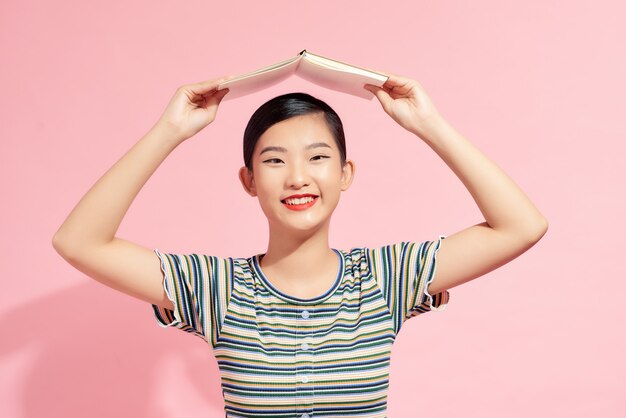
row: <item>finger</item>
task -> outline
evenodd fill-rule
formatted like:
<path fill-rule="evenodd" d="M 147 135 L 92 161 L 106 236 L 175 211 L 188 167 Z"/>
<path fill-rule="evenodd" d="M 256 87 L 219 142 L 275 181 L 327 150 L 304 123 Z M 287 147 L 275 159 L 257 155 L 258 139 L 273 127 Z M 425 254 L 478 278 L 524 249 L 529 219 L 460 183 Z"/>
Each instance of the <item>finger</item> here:
<path fill-rule="evenodd" d="M 384 84 L 384 87 L 391 89 L 403 87 L 407 86 L 410 82 L 411 80 L 405 77 L 398 76 L 396 75 L 390 75 L 387 80 Z"/>
<path fill-rule="evenodd" d="M 380 89 L 384 89 L 384 87 L 376 86 L 378 85 L 368 84 L 364 84 L 363 88 L 369 91 L 373 94 L 376 94 L 376 91 Z"/>
<path fill-rule="evenodd" d="M 194 94 L 203 95 L 212 91 L 217 90 L 218 86 L 225 81 L 233 76 L 226 76 L 217 79 L 213 79 L 200 82 L 192 84 L 189 86 L 191 90 Z"/>
<path fill-rule="evenodd" d="M 397 84 L 401 84 L 408 79 L 405 78 L 407 77 L 403 77 L 395 74 L 390 74 L 387 81 L 388 83 L 396 85 Z"/>
<path fill-rule="evenodd" d="M 230 91 L 227 87 L 226 89 L 220 90 L 218 91 L 209 98 L 209 100 L 213 103 L 219 104 L 227 93 Z"/>
<path fill-rule="evenodd" d="M 387 92 L 382 88 L 372 85 L 367 84 L 363 87 L 375 95 L 381 104 L 384 110 L 387 111 L 390 107 L 393 100 Z"/>
<path fill-rule="evenodd" d="M 406 97 L 415 96 L 421 88 L 417 81 L 403 77 L 399 77 L 391 80 L 383 86 L 394 98 Z"/>

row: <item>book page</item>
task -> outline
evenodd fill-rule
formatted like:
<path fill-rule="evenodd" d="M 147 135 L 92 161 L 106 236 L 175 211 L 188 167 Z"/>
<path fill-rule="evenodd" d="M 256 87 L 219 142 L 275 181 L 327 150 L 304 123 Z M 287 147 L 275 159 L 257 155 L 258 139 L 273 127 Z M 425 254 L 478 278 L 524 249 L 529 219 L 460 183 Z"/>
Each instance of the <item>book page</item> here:
<path fill-rule="evenodd" d="M 292 75 L 296 70 L 299 62 L 302 56 L 298 56 L 242 75 L 218 85 L 218 90 L 229 88 L 229 93 L 225 96 L 223 100 L 228 100 L 240 97 L 266 88 L 276 84 Z"/>
<path fill-rule="evenodd" d="M 355 73 L 378 80 L 385 81 L 387 80 L 387 76 L 377 72 L 329 58 L 306 51 L 303 51 L 304 59 L 309 61 L 317 65 L 333 70 Z"/>
<path fill-rule="evenodd" d="M 348 65 L 343 64 L 343 70 L 339 64 L 333 68 L 324 64 L 323 66 L 317 63 L 309 61 L 305 55 L 305 59 L 301 60 L 297 70 L 296 74 L 309 81 L 321 86 L 367 99 L 371 99 L 375 97 L 372 93 L 363 88 L 365 84 L 371 84 L 381 87 L 387 79 L 386 76 Z"/>

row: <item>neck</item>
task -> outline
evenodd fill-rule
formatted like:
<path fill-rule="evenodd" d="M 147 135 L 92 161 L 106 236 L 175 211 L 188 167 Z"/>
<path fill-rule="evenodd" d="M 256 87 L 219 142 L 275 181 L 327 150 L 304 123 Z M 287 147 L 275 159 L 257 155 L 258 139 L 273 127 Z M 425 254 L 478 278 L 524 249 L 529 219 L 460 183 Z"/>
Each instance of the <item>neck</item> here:
<path fill-rule="evenodd" d="M 329 245 L 329 225 L 327 224 L 317 230 L 301 234 L 290 232 L 276 230 L 270 227 L 270 233 L 268 249 L 262 260 L 262 267 L 278 269 L 283 272 L 296 277 L 301 277 L 304 279 L 317 273 L 323 267 L 335 262 L 336 256 Z"/>

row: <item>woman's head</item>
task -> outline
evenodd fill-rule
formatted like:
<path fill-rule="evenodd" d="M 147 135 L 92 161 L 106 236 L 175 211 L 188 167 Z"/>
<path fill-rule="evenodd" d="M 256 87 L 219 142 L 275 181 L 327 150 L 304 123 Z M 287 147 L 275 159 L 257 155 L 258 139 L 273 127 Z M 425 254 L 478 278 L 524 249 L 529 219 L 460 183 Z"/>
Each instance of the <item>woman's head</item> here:
<path fill-rule="evenodd" d="M 247 193 L 258 198 L 261 207 L 268 219 L 271 228 L 309 233 L 327 225 L 343 191 L 348 189 L 352 181 L 355 163 L 346 159 L 345 139 L 341 122 L 336 113 L 325 103 L 309 95 L 301 93 L 293 93 L 277 97 L 265 103 L 253 114 L 244 134 L 244 165 L 239 171 L 240 180 Z"/>
<path fill-rule="evenodd" d="M 265 131 L 275 124 L 293 117 L 318 113 L 323 115 L 327 126 L 333 137 L 340 152 L 342 165 L 346 160 L 346 148 L 345 137 L 341 120 L 337 113 L 326 103 L 306 93 L 289 93 L 271 99 L 258 108 L 251 117 L 246 127 L 244 134 L 243 148 L 244 164 L 248 169 L 252 171 L 252 159 L 258 140 Z"/>

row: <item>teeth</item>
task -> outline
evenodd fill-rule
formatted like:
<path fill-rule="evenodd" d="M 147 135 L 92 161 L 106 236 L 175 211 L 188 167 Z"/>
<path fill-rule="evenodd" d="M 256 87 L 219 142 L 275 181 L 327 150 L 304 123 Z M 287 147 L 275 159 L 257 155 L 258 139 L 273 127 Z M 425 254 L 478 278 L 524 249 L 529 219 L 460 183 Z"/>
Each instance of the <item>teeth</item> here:
<path fill-rule="evenodd" d="M 285 199 L 285 203 L 289 205 L 299 205 L 308 203 L 313 201 L 314 199 L 313 197 L 307 196 L 309 197 L 297 198 L 291 198 Z"/>

